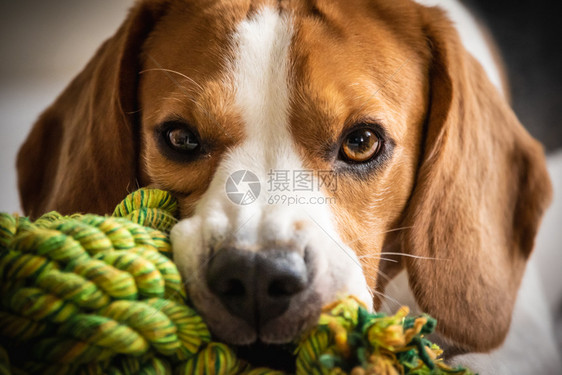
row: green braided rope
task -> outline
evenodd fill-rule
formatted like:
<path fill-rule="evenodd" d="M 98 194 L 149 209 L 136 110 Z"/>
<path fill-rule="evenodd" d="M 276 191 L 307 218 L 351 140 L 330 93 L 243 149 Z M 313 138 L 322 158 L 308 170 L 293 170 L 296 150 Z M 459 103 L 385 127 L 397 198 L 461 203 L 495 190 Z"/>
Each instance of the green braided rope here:
<path fill-rule="evenodd" d="M 55 212 L 47 213 L 34 222 L 16 215 L 0 214 L 0 374 L 210 374 L 281 375 L 279 371 L 263 368 L 254 368 L 238 359 L 234 350 L 223 344 L 211 341 L 209 330 L 197 312 L 189 305 L 181 277 L 174 263 L 168 233 L 176 221 L 177 203 L 169 193 L 152 189 L 140 189 L 130 195 L 116 207 L 113 217 L 90 215 L 63 216 Z M 468 374 L 466 370 L 449 368 L 434 358 L 441 351 L 422 337 L 434 327 L 434 321 L 426 317 L 408 319 L 404 310 L 391 317 L 367 313 L 354 299 L 350 298 L 327 308 L 318 325 L 295 346 L 296 374 L 433 374 L 456 373 Z"/>

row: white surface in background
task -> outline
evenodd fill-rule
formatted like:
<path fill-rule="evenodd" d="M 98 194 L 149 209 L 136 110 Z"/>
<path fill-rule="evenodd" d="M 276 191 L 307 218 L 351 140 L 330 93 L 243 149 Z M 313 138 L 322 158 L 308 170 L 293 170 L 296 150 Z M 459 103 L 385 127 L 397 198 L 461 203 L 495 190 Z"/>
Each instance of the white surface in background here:
<path fill-rule="evenodd" d="M 15 166 L 16 154 L 20 145 L 24 140 L 31 126 L 41 111 L 45 109 L 61 91 L 65 84 L 59 81 L 39 80 L 29 82 L 23 81 L 15 82 L 9 85 L 1 85 L 0 91 L 0 212 L 19 213 L 19 199 L 16 188 L 16 175 Z"/>
<path fill-rule="evenodd" d="M 18 0 L 18 1 L 0 1 L 0 86 L 0 212 L 15 212 L 20 210 L 16 185 L 15 160 L 17 151 L 39 114 L 50 105 L 75 75 L 81 70 L 103 41 L 113 34 L 123 20 L 133 0 L 62 0 L 52 1 Z"/>
<path fill-rule="evenodd" d="M 486 36 L 483 31 L 482 27 L 468 10 L 459 0 L 414 0 L 424 6 L 438 6 L 445 10 L 449 18 L 456 27 L 463 44 L 467 51 L 478 60 L 484 69 L 490 80 L 499 91 L 504 94 L 501 80 L 501 76 L 487 41 Z"/>
<path fill-rule="evenodd" d="M 558 351 L 562 355 L 562 149 L 555 154 L 548 157 L 548 166 L 554 189 L 554 199 L 552 204 L 544 217 L 543 222 L 536 240 L 534 257 L 535 257 L 540 278 L 543 284 L 543 290 L 550 309 L 553 315 L 555 324 L 555 330 L 554 334 L 557 341 Z"/>

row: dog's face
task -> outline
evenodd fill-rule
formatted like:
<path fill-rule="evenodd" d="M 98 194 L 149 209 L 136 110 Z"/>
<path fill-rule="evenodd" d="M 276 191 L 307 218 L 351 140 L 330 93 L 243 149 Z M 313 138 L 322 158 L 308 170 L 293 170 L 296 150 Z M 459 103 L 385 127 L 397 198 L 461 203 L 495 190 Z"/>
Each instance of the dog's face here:
<path fill-rule="evenodd" d="M 441 12 L 407 1 L 261 1 L 140 1 L 118 33 L 104 45 L 93 60 L 37 124 L 19 155 L 20 191 L 28 214 L 46 210 L 105 212 L 111 208 L 136 182 L 172 191 L 179 199 L 182 218 L 171 233 L 175 260 L 186 281 L 193 301 L 217 336 L 235 344 L 288 342 L 314 323 L 323 304 L 350 293 L 376 309 L 385 283 L 398 269 L 406 267 L 411 287 L 421 308 L 440 319 L 440 332 L 463 350 L 486 350 L 498 345 L 505 336 L 521 275 L 550 192 L 541 148 L 527 134 L 475 61 L 464 51 L 455 32 Z M 231 189 L 243 178 L 251 176 L 250 186 L 261 188 L 250 200 L 239 201 Z M 403 254 L 396 264 L 381 260 L 391 254 Z M 470 322 L 475 318 L 485 323 L 475 328 Z M 37 164 L 43 163 L 42 173 L 37 173 Z"/>
<path fill-rule="evenodd" d="M 218 2 L 201 13 L 179 9 L 157 28 L 145 46 L 139 94 L 142 111 L 143 158 L 148 182 L 179 195 L 183 219 L 172 234 L 176 262 L 189 282 L 190 296 L 216 333 L 231 342 L 249 343 L 257 339 L 276 343 L 290 341 L 304 327 L 315 321 L 321 306 L 349 292 L 371 305 L 379 258 L 386 232 L 395 228 L 413 187 L 427 102 L 428 78 L 420 55 L 406 44 L 376 15 L 349 14 L 334 8 L 329 14 L 330 22 L 307 9 L 281 9 L 266 5 L 250 10 L 241 2 Z M 229 177 L 239 170 L 252 171 L 264 185 L 256 202 L 236 205 L 224 191 Z M 291 275 L 258 266 L 260 257 L 278 257 L 290 267 L 301 267 L 304 275 Z M 281 289 L 296 282 L 295 277 L 302 279 L 294 293 L 257 292 L 280 283 Z M 292 188 L 299 172 L 309 174 L 312 192 Z M 272 190 L 274 177 L 283 172 L 289 177 L 289 191 Z M 226 268 L 242 267 L 254 276 L 249 279 L 216 266 L 217 262 L 227 262 Z M 274 203 L 281 194 L 300 200 L 301 204 Z M 252 257 L 251 265 L 242 265 L 234 257 Z M 227 283 L 242 283 L 240 291 L 228 290 Z M 225 280 L 215 280 L 211 272 L 219 272 Z"/>

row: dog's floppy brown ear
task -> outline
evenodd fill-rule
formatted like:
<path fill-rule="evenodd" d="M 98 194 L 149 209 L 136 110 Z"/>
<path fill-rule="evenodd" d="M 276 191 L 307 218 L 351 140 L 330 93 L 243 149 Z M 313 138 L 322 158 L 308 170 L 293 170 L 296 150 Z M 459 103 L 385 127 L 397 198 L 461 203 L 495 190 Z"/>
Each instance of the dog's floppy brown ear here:
<path fill-rule="evenodd" d="M 22 206 L 27 215 L 36 216 L 46 211 L 57 210 L 63 213 L 84 212 L 107 213 L 131 190 L 135 188 L 138 165 L 137 156 L 137 131 L 135 127 L 136 95 L 136 84 L 139 66 L 137 58 L 144 40 L 163 11 L 165 1 L 143 1 L 137 3 L 114 36 L 105 42 L 83 70 L 48 109 L 39 118 L 19 152 L 17 160 L 18 184 Z"/>
<path fill-rule="evenodd" d="M 446 338 L 451 339 L 460 351 L 487 351 L 503 343 L 510 324 L 512 311 L 527 259 L 532 251 L 538 226 L 551 197 L 551 188 L 542 148 L 523 128 L 501 94 L 495 89 L 476 60 L 464 50 L 456 31 L 438 8 L 427 8 L 423 10 L 433 60 L 430 70 L 430 100 L 423 152 L 415 188 L 407 209 L 404 226 L 413 228 L 403 233 L 401 250 L 414 256 L 433 257 L 437 260 L 425 260 L 408 257 L 403 259 L 408 271 L 410 285 L 420 308 L 438 319 L 438 330 Z"/>

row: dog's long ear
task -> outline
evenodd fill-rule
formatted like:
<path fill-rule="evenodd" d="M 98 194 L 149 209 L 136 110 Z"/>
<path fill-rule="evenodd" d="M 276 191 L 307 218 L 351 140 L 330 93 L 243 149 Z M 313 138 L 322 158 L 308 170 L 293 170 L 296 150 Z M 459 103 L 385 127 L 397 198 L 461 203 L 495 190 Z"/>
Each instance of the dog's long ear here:
<path fill-rule="evenodd" d="M 424 260 L 407 257 L 403 259 L 408 271 L 410 285 L 420 308 L 438 319 L 438 330 L 446 338 L 452 340 L 459 350 L 484 351 L 494 348 L 503 342 L 510 325 L 512 311 L 526 262 L 534 246 L 534 239 L 542 216 L 550 200 L 551 188 L 542 148 L 523 128 L 501 94 L 495 89 L 476 60 L 464 50 L 457 33 L 439 9 L 427 8 L 423 10 L 428 40 L 433 55 L 430 71 L 430 102 L 422 158 L 413 195 L 407 209 L 404 226 L 413 228 L 402 235 L 402 251 L 416 256 L 433 257 L 437 260 Z"/>
<path fill-rule="evenodd" d="M 103 44 L 81 73 L 76 77 L 59 97 L 39 118 L 19 152 L 17 160 L 18 184 L 22 206 L 26 215 L 35 216 L 49 210 L 57 210 L 63 213 L 83 212 L 107 213 L 131 190 L 135 189 L 138 164 L 137 156 L 136 101 L 136 85 L 139 65 L 137 58 L 144 40 L 164 10 L 165 1 L 141 1 L 134 6 L 116 34 Z"/>

